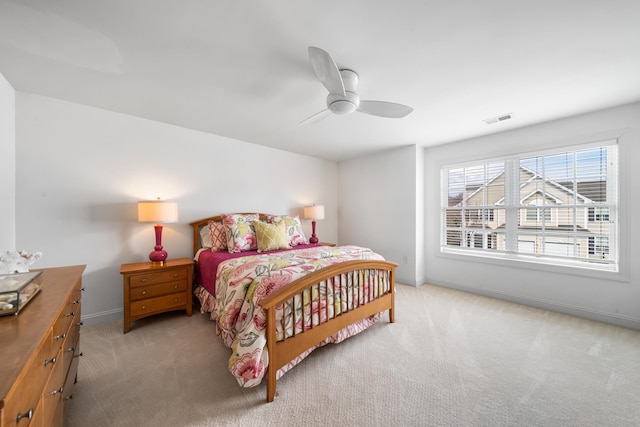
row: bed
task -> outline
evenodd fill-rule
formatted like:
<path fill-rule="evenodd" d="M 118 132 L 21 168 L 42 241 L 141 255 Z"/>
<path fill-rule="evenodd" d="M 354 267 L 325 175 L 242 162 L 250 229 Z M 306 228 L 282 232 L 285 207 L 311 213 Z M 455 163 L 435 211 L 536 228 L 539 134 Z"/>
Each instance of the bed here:
<path fill-rule="evenodd" d="M 255 387 L 266 377 L 268 402 L 274 401 L 277 380 L 316 348 L 329 343 L 337 343 L 364 330 L 379 320 L 383 312 L 388 311 L 390 322 L 394 322 L 395 265 L 369 249 L 356 246 L 333 247 L 307 244 L 298 218 L 258 213 L 238 213 L 210 217 L 192 222 L 195 259 L 196 263 L 194 293 L 200 304 L 202 313 L 208 313 L 216 323 L 216 333 L 232 351 L 229 361 L 229 369 L 242 387 Z"/>

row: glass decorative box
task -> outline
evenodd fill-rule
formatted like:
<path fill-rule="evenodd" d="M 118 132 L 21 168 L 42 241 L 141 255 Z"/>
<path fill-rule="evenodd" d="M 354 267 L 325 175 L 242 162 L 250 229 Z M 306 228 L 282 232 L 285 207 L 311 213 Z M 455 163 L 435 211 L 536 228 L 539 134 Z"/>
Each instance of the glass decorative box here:
<path fill-rule="evenodd" d="M 0 316 L 11 315 L 17 315 L 22 308 L 40 291 L 42 285 L 33 280 L 41 274 L 41 271 L 0 275 Z"/>

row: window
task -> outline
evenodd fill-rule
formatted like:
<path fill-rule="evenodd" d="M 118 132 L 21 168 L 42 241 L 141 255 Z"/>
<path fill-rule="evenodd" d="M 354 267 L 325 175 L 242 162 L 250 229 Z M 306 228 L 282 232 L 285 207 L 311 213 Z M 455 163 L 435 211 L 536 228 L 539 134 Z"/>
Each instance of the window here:
<path fill-rule="evenodd" d="M 589 255 L 596 255 L 604 257 L 604 256 L 608 255 L 609 251 L 609 239 L 606 237 L 598 236 L 589 237 Z"/>
<path fill-rule="evenodd" d="M 545 222 L 551 221 L 551 210 L 547 208 L 536 208 L 534 209 L 528 209 L 526 212 L 526 220 L 528 221 L 541 222 L 543 217 Z M 541 206 L 543 201 L 537 200 L 530 202 L 530 206 Z M 544 214 L 541 213 L 544 212 Z"/>
<path fill-rule="evenodd" d="M 605 207 L 593 207 L 589 209 L 589 222 L 609 222 L 609 209 Z"/>
<path fill-rule="evenodd" d="M 617 146 L 615 140 L 553 152 L 543 152 L 442 168 L 441 232 L 441 251 L 447 252 L 529 260 L 568 265 L 580 265 L 609 270 L 617 270 L 617 257 L 616 244 L 619 233 L 616 220 L 617 206 Z"/>

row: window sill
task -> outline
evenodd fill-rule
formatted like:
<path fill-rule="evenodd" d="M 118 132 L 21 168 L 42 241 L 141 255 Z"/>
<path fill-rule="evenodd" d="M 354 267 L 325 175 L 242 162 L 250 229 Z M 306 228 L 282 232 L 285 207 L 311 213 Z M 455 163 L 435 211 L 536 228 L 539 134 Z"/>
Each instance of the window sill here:
<path fill-rule="evenodd" d="M 534 257 L 502 253 L 490 254 L 483 252 L 472 252 L 464 250 L 463 251 L 450 248 L 441 248 L 437 256 L 458 261 L 477 262 L 504 267 L 528 269 L 558 274 L 563 274 L 623 282 L 629 282 L 629 279 L 622 274 L 616 265 L 585 265 L 579 262 L 544 260 Z"/>

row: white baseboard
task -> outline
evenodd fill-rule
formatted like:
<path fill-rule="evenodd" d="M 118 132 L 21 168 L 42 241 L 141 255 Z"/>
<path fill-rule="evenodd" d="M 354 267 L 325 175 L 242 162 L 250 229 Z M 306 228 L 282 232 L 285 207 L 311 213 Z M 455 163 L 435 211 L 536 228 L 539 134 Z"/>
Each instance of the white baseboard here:
<path fill-rule="evenodd" d="M 415 287 L 427 282 L 422 282 L 418 283 L 415 279 L 407 279 L 400 277 L 396 275 L 395 280 L 396 283 L 399 284 L 407 285 Z"/>
<path fill-rule="evenodd" d="M 89 326 L 123 319 L 123 315 L 124 309 L 120 308 L 118 309 L 110 310 L 96 313 L 86 314 L 83 313 L 81 318 L 84 326 Z"/>

